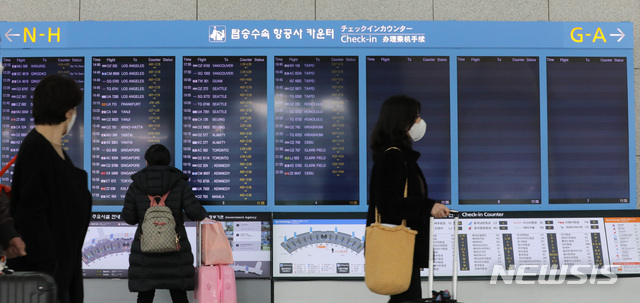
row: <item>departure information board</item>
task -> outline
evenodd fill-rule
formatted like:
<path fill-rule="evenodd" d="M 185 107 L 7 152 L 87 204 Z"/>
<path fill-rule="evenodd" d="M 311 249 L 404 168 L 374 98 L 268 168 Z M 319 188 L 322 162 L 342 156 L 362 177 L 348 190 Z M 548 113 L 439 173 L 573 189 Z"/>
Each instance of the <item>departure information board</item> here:
<path fill-rule="evenodd" d="M 629 158 L 627 90 L 626 76 L 627 72 L 626 64 L 627 58 L 613 57 L 548 57 L 546 63 L 547 67 L 549 138 L 549 203 L 629 203 L 629 168 L 625 159 Z"/>
<path fill-rule="evenodd" d="M 625 22 L 477 22 L 361 21 L 170 21 L 96 22 L 0 22 L 0 57 L 2 64 L 2 140 L 0 144 L 0 163 L 6 163 L 17 151 L 23 137 L 30 129 L 30 100 L 33 88 L 45 74 L 57 73 L 71 76 L 84 88 L 85 100 L 65 147 L 74 164 L 90 172 L 90 187 L 96 211 L 119 211 L 133 174 L 145 167 L 144 152 L 153 143 L 165 144 L 172 153 L 172 165 L 184 171 L 196 195 L 209 211 L 240 212 L 365 212 L 368 207 L 369 173 L 373 163 L 369 149 L 371 131 L 377 120 L 382 102 L 392 95 L 405 94 L 421 101 L 421 116 L 429 126 L 423 139 L 412 144 L 427 182 L 429 197 L 462 211 L 625 210 L 637 207 L 633 37 L 633 25 Z"/>
<path fill-rule="evenodd" d="M 418 163 L 423 171 L 428 187 L 429 197 L 445 204 L 450 204 L 451 198 L 451 183 L 450 92 L 450 58 L 446 56 L 413 56 L 373 57 L 366 57 L 367 83 L 367 134 L 371 134 L 380 113 L 380 108 L 386 97 L 399 93 L 413 97 L 421 102 L 421 109 L 420 116 L 427 122 L 427 130 L 424 136 L 419 142 L 414 144 L 414 149 L 421 153 Z M 368 150 L 368 162 L 371 166 L 372 162 L 370 150 Z"/>
<path fill-rule="evenodd" d="M 95 201 L 111 201 L 115 204 L 122 204 L 133 174 L 145 167 L 144 154 L 150 145 L 159 143 L 165 145 L 174 156 L 175 102 L 175 57 L 92 57 L 91 125 L 91 191 Z"/>
<path fill-rule="evenodd" d="M 41 79 L 50 74 L 58 74 L 72 78 L 77 82 L 81 90 L 85 90 L 85 57 L 4 57 L 1 62 L 4 67 L 2 74 L 2 121 L 1 126 L 2 130 L 2 149 L 0 165 L 4 166 L 10 159 L 18 153 L 20 144 L 24 138 L 34 126 L 32 114 L 32 99 L 35 88 Z M 76 121 L 70 133 L 63 137 L 63 148 L 75 165 L 83 168 L 84 142 L 84 106 L 82 102 L 76 110 L 77 114 Z M 2 184 L 11 184 L 11 170 L 1 177 Z"/>
<path fill-rule="evenodd" d="M 458 152 L 460 204 L 541 204 L 540 106 L 539 58 L 535 57 L 457 57 L 458 105 Z"/>
<path fill-rule="evenodd" d="M 190 176 L 194 192 L 199 200 L 207 204 L 266 205 L 267 169 L 267 92 L 266 57 L 183 57 L 183 133 L 182 152 L 184 173 Z"/>
<path fill-rule="evenodd" d="M 275 201 L 276 205 L 286 204 L 301 205 L 358 205 L 358 108 L 359 102 L 358 91 L 358 57 L 298 57 L 275 57 L 275 105 L 275 178 L 276 194 Z"/>

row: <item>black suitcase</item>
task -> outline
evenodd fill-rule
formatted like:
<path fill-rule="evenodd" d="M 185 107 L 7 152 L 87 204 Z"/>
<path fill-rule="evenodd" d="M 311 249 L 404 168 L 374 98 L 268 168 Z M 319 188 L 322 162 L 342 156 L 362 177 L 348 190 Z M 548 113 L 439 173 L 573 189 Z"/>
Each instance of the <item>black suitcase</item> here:
<path fill-rule="evenodd" d="M 0 302 L 5 303 L 54 303 L 56 300 L 56 285 L 54 279 L 49 275 L 45 273 L 35 272 L 16 272 L 9 274 L 4 274 L 0 275 Z"/>

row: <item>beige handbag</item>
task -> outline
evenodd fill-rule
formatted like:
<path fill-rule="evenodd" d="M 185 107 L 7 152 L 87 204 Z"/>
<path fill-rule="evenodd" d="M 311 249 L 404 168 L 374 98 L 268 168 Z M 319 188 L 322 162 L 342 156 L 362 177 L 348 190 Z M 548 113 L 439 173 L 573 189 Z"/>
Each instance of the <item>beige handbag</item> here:
<path fill-rule="evenodd" d="M 367 286 L 372 292 L 383 295 L 394 295 L 404 292 L 409 288 L 412 272 L 415 237 L 417 232 L 406 227 L 406 220 L 402 220 L 402 224 L 398 226 L 393 226 L 381 223 L 381 217 L 376 206 L 375 211 L 375 222 L 366 228 L 365 243 L 365 282 Z M 408 179 L 405 183 L 404 197 L 407 198 Z"/>
<path fill-rule="evenodd" d="M 202 261 L 202 265 L 222 265 L 234 263 L 232 249 L 224 228 L 221 222 L 216 221 L 213 223 L 199 223 L 199 227 L 201 228 L 201 246 L 200 250 Z"/>

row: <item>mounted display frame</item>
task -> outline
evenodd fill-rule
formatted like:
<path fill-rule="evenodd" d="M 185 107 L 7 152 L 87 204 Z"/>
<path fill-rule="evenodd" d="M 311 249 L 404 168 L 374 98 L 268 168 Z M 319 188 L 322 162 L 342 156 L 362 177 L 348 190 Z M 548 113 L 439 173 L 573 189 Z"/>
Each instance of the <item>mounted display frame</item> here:
<path fill-rule="evenodd" d="M 95 211 L 118 211 L 132 174 L 144 166 L 143 153 L 150 143 L 162 143 L 171 148 L 174 165 L 189 174 L 194 190 L 209 211 L 236 212 L 366 212 L 369 168 L 368 137 L 382 100 L 394 94 L 410 94 L 422 101 L 422 115 L 429 125 L 426 136 L 413 147 L 422 154 L 419 162 L 428 181 L 431 197 L 461 211 L 516 211 L 636 209 L 635 133 L 632 23 L 622 22 L 432 22 L 410 21 L 160 21 L 84 22 L 0 22 L 0 55 L 4 69 L 2 76 L 2 137 L 0 159 L 4 164 L 16 153 L 21 139 L 31 129 L 29 95 L 40 77 L 51 72 L 81 78 L 86 100 L 76 128 L 65 142 L 74 163 L 90 172 Z"/>

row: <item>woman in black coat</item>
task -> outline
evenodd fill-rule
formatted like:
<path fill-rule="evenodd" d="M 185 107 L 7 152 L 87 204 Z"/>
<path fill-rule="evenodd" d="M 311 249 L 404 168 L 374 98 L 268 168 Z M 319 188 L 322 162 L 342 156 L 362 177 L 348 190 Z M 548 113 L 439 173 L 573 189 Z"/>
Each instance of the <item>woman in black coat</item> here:
<path fill-rule="evenodd" d="M 370 179 L 369 205 L 367 221 L 367 227 L 375 222 L 375 207 L 381 215 L 382 222 L 399 225 L 403 219 L 407 219 L 407 227 L 417 231 L 414 253 L 412 278 L 409 289 L 405 292 L 391 296 L 389 303 L 404 302 L 419 302 L 422 296 L 420 280 L 420 268 L 428 268 L 428 248 L 429 238 L 428 221 L 429 215 L 436 217 L 446 217 L 449 213 L 449 208 L 428 198 L 428 188 L 423 174 L 417 163 L 420 153 L 412 149 L 412 140 L 417 141 L 422 138 L 426 130 L 426 124 L 420 117 L 420 103 L 415 99 L 405 96 L 393 96 L 383 102 L 378 120 L 373 130 L 370 147 L 373 154 L 374 162 Z M 404 198 L 405 185 L 408 181 L 407 198 Z"/>
<path fill-rule="evenodd" d="M 170 153 L 166 147 L 156 143 L 148 149 L 144 157 L 148 166 L 130 177 L 133 181 L 126 194 L 123 210 L 123 219 L 129 224 L 138 225 L 131 247 L 131 253 L 129 259 L 128 283 L 130 292 L 138 292 L 138 302 L 152 302 L 155 294 L 155 289 L 169 289 L 173 302 L 188 302 L 186 291 L 195 289 L 195 278 L 194 259 L 184 226 L 183 213 L 191 220 L 202 221 L 207 217 L 207 213 L 196 198 L 186 178 L 180 170 L 169 165 L 170 161 Z M 146 211 L 150 206 L 148 195 L 163 195 L 169 192 L 164 204 L 171 209 L 176 223 L 176 230 L 179 236 L 180 250 L 176 252 L 162 253 L 142 253 L 140 240 L 141 226 Z"/>
<path fill-rule="evenodd" d="M 20 271 L 36 271 L 45 272 L 53 276 L 57 286 L 57 299 L 63 303 L 83 302 L 82 247 L 91 216 L 92 199 L 88 187 L 88 177 L 85 171 L 75 166 L 62 146 L 62 137 L 70 132 L 76 118 L 76 108 L 82 101 L 83 93 L 73 79 L 57 75 L 50 75 L 41 80 L 35 89 L 33 99 L 33 113 L 35 128 L 29 132 L 22 142 L 18 153 L 12 180 L 11 203 L 11 215 L 15 222 L 15 227 L 26 245 L 26 256 L 9 260 L 8 267 Z"/>

